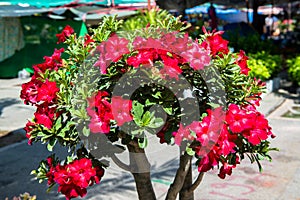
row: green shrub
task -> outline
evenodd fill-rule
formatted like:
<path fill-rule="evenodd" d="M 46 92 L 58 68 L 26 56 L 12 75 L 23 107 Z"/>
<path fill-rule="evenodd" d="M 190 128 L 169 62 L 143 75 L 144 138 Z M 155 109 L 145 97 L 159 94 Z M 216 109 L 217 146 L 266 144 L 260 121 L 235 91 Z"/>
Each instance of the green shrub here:
<path fill-rule="evenodd" d="M 281 63 L 281 59 L 279 55 L 272 55 L 264 51 L 263 51 L 253 54 L 249 54 L 249 56 L 248 65 L 251 70 L 250 72 L 250 76 L 258 78 L 262 80 L 266 80 L 270 78 L 274 77 L 281 71 L 282 67 Z"/>
<path fill-rule="evenodd" d="M 179 18 L 176 18 L 167 11 L 165 10 L 161 10 L 153 9 L 151 10 L 146 12 L 142 10 L 135 16 L 129 18 L 125 20 L 125 21 L 122 28 L 123 30 L 132 31 L 130 30 L 140 29 L 144 28 L 149 25 L 164 27 L 169 28 L 169 26 L 172 26 L 176 30 L 180 30 L 180 31 L 184 30 L 188 28 L 187 26 L 182 26 L 182 23 Z"/>
<path fill-rule="evenodd" d="M 269 40 L 263 40 L 261 39 L 259 34 L 257 33 L 248 34 L 245 36 L 241 35 L 238 30 L 234 30 L 236 31 L 229 31 L 225 34 L 227 35 L 226 39 L 229 40 L 229 45 L 234 48 L 237 53 L 239 50 L 243 50 L 249 53 L 255 53 L 259 51 L 265 51 L 271 53 L 277 52 L 274 44 Z"/>
<path fill-rule="evenodd" d="M 290 77 L 292 81 L 296 83 L 300 86 L 300 55 L 296 56 L 298 57 L 292 58 L 287 60 L 287 64 L 289 77 Z"/>
<path fill-rule="evenodd" d="M 252 70 L 249 72 L 249 76 L 258 78 L 262 80 L 266 80 L 270 78 L 271 76 L 264 62 L 265 61 L 254 59 L 250 59 L 247 61 L 249 68 Z"/>

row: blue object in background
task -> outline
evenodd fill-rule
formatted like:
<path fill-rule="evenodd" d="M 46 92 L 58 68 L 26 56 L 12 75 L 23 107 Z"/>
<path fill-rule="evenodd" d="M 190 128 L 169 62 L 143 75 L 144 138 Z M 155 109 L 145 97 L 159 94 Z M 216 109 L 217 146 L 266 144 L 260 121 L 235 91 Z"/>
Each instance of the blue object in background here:
<path fill-rule="evenodd" d="M 228 8 L 228 9 L 224 6 L 213 4 L 216 9 L 217 17 L 229 23 L 246 22 L 247 22 L 247 12 L 241 11 L 237 9 L 232 8 Z M 206 3 L 192 8 L 186 9 L 185 12 L 187 14 L 207 14 L 208 9 L 210 5 L 209 3 Z M 253 19 L 253 14 L 252 12 L 248 12 L 249 20 L 250 23 L 252 23 Z"/>

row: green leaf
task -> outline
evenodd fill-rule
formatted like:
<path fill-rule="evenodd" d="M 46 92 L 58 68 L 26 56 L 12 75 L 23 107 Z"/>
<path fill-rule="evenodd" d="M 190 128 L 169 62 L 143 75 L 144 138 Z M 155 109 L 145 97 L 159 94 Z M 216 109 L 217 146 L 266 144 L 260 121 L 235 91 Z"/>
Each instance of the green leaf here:
<path fill-rule="evenodd" d="M 66 134 L 64 130 L 64 129 L 60 131 L 58 135 L 57 133 L 57 137 L 59 137 L 64 138 Z"/>
<path fill-rule="evenodd" d="M 161 93 L 159 90 L 158 92 L 155 93 L 157 94 L 152 94 L 153 97 L 157 99 L 158 99 L 162 98 Z"/>
<path fill-rule="evenodd" d="M 262 166 L 258 157 L 259 156 L 254 156 L 255 160 L 257 163 L 259 168 L 259 172 L 262 172 L 263 170 Z"/>
<path fill-rule="evenodd" d="M 55 138 L 51 138 L 48 143 L 47 146 L 48 151 L 53 151 L 53 147 L 54 147 L 57 141 L 57 139 Z"/>
<path fill-rule="evenodd" d="M 74 159 L 70 156 L 67 156 L 67 162 L 68 164 L 72 162 L 73 162 Z"/>
<path fill-rule="evenodd" d="M 37 137 L 44 137 L 46 134 L 45 133 L 40 131 L 39 133 L 38 131 Z"/>
<path fill-rule="evenodd" d="M 153 113 L 151 113 L 148 111 L 146 111 L 143 116 L 142 119 L 142 124 L 143 128 L 144 126 L 148 126 L 153 116 Z"/>
<path fill-rule="evenodd" d="M 220 107 L 220 105 L 212 102 L 210 102 L 206 103 L 214 109 Z"/>
<path fill-rule="evenodd" d="M 151 102 L 150 101 L 148 98 L 145 103 L 145 106 L 148 106 L 146 107 L 154 105 L 157 103 Z"/>
<path fill-rule="evenodd" d="M 55 126 L 54 124 L 55 130 L 59 130 L 62 126 L 62 117 L 59 117 L 55 122 Z"/>
<path fill-rule="evenodd" d="M 195 155 L 195 151 L 191 148 L 190 147 L 186 147 L 186 153 L 191 156 L 194 156 Z"/>
<path fill-rule="evenodd" d="M 138 138 L 138 143 L 139 147 L 143 149 L 146 148 L 147 144 L 148 146 L 148 141 L 146 135 L 144 134 L 143 138 Z"/>
<path fill-rule="evenodd" d="M 165 122 L 164 121 L 162 118 L 159 118 L 153 117 L 150 122 L 147 126 L 147 127 L 154 128 L 158 128 L 164 125 Z"/>
<path fill-rule="evenodd" d="M 90 135 L 90 129 L 88 129 L 85 125 L 82 130 L 83 131 L 83 135 L 87 137 Z"/>
<path fill-rule="evenodd" d="M 192 131 L 190 131 L 190 135 L 195 138 L 197 138 L 196 132 Z"/>
<path fill-rule="evenodd" d="M 49 185 L 47 190 L 45 191 L 48 193 L 49 193 L 55 184 L 56 183 L 51 183 L 53 184 Z"/>
<path fill-rule="evenodd" d="M 143 120 L 141 120 L 144 110 L 144 106 L 140 103 L 137 101 L 133 101 L 132 106 L 132 112 L 134 120 L 134 121 L 139 122 Z"/>
<path fill-rule="evenodd" d="M 167 107 L 163 107 L 164 111 L 169 115 L 172 115 L 173 113 L 173 108 L 171 107 L 165 108 Z"/>
<path fill-rule="evenodd" d="M 36 175 L 37 173 L 37 171 L 36 170 L 32 170 L 30 174 L 31 175 Z"/>

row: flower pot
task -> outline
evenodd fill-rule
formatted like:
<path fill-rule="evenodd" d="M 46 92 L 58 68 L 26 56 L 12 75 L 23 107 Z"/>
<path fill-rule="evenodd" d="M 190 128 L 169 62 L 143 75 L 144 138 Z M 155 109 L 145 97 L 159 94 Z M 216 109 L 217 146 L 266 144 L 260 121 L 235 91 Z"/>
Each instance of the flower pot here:
<path fill-rule="evenodd" d="M 266 81 L 266 86 L 267 92 L 266 92 L 267 94 L 278 90 L 280 87 L 280 78 L 276 77 L 272 79 Z"/>

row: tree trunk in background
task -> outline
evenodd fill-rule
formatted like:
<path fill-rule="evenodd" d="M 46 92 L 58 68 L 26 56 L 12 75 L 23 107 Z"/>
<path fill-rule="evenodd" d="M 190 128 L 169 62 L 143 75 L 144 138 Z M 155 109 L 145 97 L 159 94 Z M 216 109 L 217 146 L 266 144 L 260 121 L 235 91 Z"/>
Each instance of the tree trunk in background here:
<path fill-rule="evenodd" d="M 264 5 L 266 2 L 266 0 L 252 0 L 253 17 L 253 20 L 252 25 L 259 34 L 262 34 L 263 32 L 263 27 L 264 21 L 261 21 L 262 19 L 258 13 L 258 7 Z"/>

